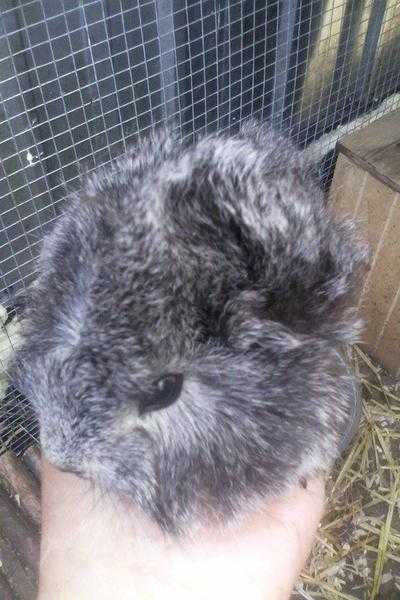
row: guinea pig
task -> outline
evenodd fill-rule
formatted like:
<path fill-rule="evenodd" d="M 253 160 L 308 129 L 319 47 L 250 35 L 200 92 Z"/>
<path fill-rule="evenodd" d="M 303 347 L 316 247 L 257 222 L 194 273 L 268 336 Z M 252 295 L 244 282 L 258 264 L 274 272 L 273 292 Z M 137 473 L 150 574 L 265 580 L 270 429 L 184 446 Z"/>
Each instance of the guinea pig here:
<path fill-rule="evenodd" d="M 356 387 L 342 349 L 357 338 L 360 328 L 354 308 L 360 274 L 368 256 L 365 244 L 359 240 L 352 222 L 335 217 L 301 152 L 267 125 L 250 122 L 237 135 L 213 134 L 186 145 L 169 131 L 155 133 L 109 167 L 87 176 L 79 193 L 74 194 L 42 247 L 36 285 L 32 288 L 23 321 L 23 341 L 15 367 L 15 386 L 30 399 L 39 420 L 42 451 L 55 466 L 77 474 L 134 503 L 165 531 L 177 535 L 212 517 L 225 523 L 249 507 L 278 495 L 323 470 L 330 469 L 340 452 L 343 436 L 356 408 Z"/>

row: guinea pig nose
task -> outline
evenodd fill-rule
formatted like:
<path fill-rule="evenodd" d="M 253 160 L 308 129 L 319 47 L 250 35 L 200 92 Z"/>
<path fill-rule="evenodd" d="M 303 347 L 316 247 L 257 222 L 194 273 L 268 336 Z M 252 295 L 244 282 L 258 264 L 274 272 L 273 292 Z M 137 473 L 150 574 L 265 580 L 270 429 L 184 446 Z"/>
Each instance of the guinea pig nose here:
<path fill-rule="evenodd" d="M 145 393 L 139 403 L 139 412 L 140 416 L 146 413 L 165 408 L 174 403 L 180 396 L 183 384 L 183 374 L 179 373 L 169 373 L 157 379 L 149 392 Z"/>

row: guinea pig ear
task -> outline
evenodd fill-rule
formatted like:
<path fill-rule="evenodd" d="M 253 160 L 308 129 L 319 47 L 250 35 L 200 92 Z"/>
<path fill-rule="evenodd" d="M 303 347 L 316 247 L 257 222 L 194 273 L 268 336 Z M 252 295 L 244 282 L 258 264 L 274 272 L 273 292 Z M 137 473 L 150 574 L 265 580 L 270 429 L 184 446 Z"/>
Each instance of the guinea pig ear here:
<path fill-rule="evenodd" d="M 233 349 L 244 352 L 250 350 L 254 351 L 267 349 L 271 351 L 287 352 L 297 349 L 302 343 L 303 336 L 292 331 L 282 323 L 270 320 L 268 316 L 267 305 L 263 295 L 256 291 L 244 291 L 225 305 L 222 317 L 224 336 L 228 343 Z"/>

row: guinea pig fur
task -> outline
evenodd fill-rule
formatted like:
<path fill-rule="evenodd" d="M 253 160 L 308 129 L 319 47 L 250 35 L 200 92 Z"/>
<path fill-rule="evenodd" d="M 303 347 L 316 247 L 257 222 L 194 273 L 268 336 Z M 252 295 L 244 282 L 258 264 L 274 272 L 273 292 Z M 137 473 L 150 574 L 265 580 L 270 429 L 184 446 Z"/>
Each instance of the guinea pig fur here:
<path fill-rule="evenodd" d="M 157 132 L 112 165 L 86 178 L 79 193 L 73 195 L 42 248 L 36 285 L 32 287 L 23 322 L 23 344 L 15 364 L 15 386 L 30 399 L 40 423 L 42 450 L 50 461 L 65 470 L 74 472 L 140 507 L 167 532 L 178 534 L 211 517 L 225 522 L 256 503 L 284 492 L 292 485 L 330 468 L 338 455 L 342 437 L 354 409 L 356 385 L 344 359 L 343 347 L 357 338 L 360 327 L 354 310 L 359 276 L 368 256 L 366 246 L 358 239 L 352 221 L 335 218 L 300 151 L 266 125 L 250 122 L 237 135 L 213 134 L 186 146 L 169 131 Z"/>

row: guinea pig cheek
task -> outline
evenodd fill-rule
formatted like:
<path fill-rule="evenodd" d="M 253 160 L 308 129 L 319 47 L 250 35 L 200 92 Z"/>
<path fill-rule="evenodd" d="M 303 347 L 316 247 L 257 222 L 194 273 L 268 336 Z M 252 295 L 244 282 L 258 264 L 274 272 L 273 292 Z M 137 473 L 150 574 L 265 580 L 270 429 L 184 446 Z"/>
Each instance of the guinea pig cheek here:
<path fill-rule="evenodd" d="M 63 427 L 51 425 L 48 428 L 42 420 L 41 425 L 41 448 L 43 453 L 47 460 L 55 466 L 64 471 L 80 473 L 82 465 L 82 448 L 77 435 L 70 429 L 65 427 L 65 422 Z"/>
<path fill-rule="evenodd" d="M 139 424 L 140 426 L 140 421 L 137 410 L 131 409 L 129 410 L 125 409 L 116 418 L 111 426 L 109 434 L 114 438 L 123 437 L 132 433 Z"/>

